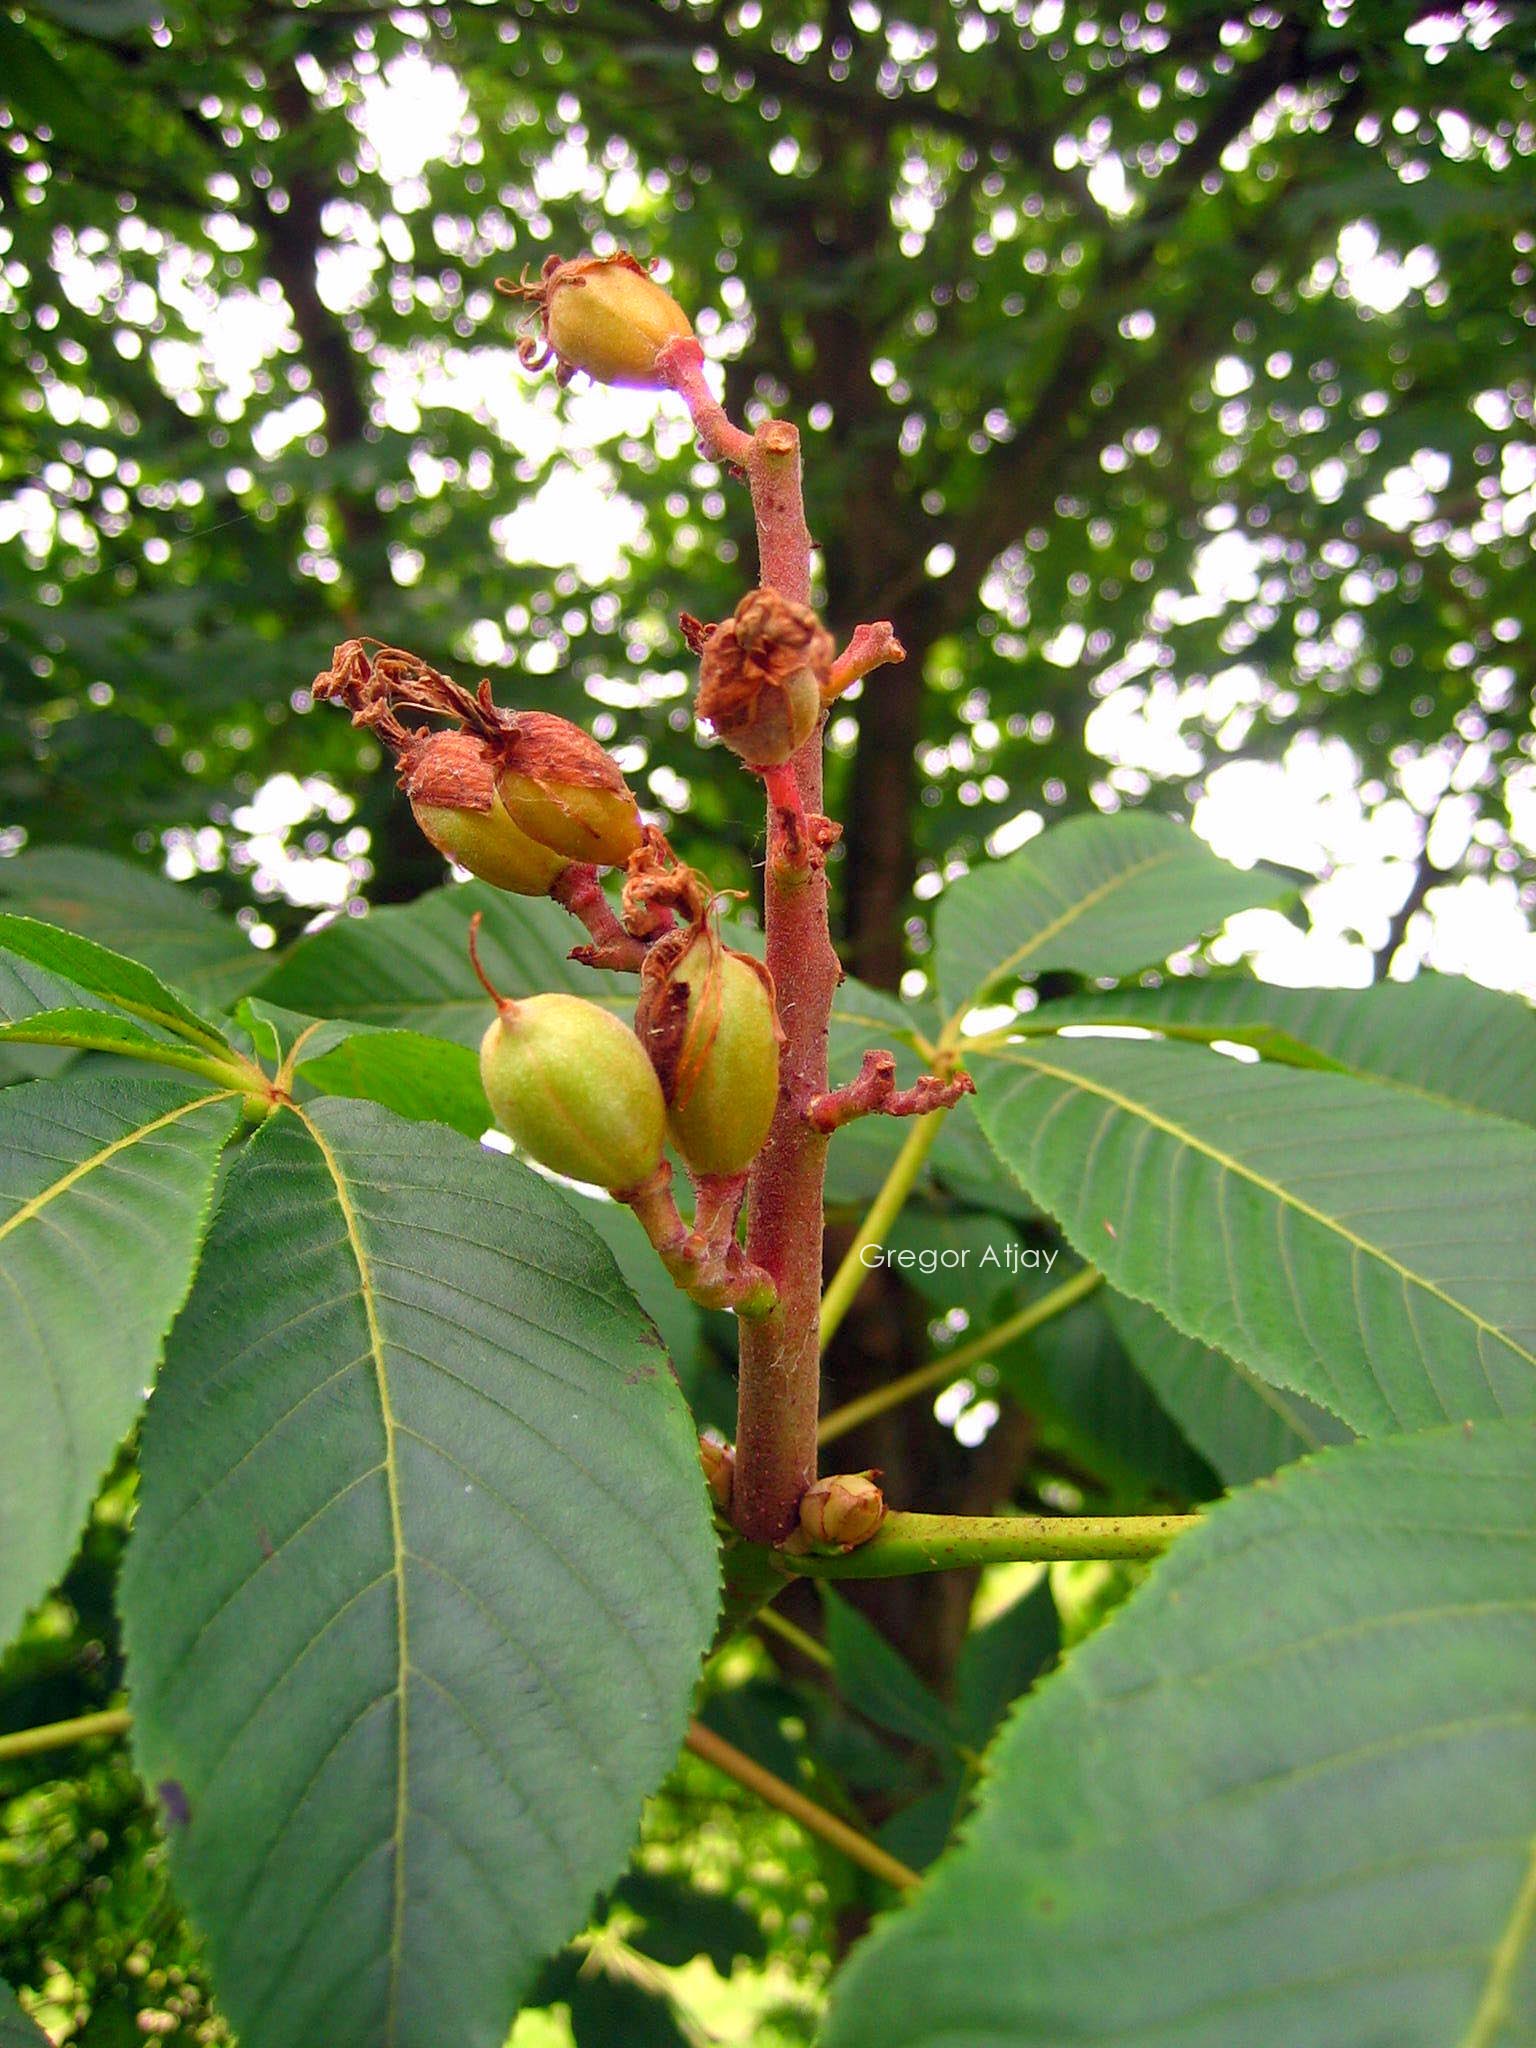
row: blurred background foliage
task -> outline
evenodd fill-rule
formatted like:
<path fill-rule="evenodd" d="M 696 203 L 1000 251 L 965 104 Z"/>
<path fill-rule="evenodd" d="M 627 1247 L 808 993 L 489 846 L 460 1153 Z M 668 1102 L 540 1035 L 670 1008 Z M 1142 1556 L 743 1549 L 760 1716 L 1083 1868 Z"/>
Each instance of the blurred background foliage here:
<path fill-rule="evenodd" d="M 135 952 L 227 1005 L 320 913 L 408 901 L 445 879 L 364 740 L 307 694 L 336 640 L 367 632 L 593 727 L 688 857 L 724 886 L 749 887 L 760 838 L 756 794 L 724 751 L 696 743 L 677 610 L 721 617 L 754 575 L 745 494 L 694 453 L 680 406 L 529 379 L 493 283 L 560 250 L 634 248 L 690 309 L 735 413 L 800 419 L 823 599 L 834 627 L 890 616 L 911 652 L 840 706 L 830 732 L 832 803 L 848 835 L 833 874 L 845 960 L 868 983 L 922 997 L 927 907 L 949 879 L 1073 810 L 1147 804 L 1197 819 L 1224 851 L 1290 863 L 1306 882 L 1294 925 L 1253 928 L 1278 965 L 1357 982 L 1437 964 L 1530 990 L 1536 808 L 1531 712 L 1536 44 L 1529 7 L 1395 0 L 1063 6 L 1060 1 L 486 0 L 419 8 L 254 0 L 32 0 L 0 21 L 0 895 Z M 720 1659 L 705 1712 L 726 1735 L 924 1861 L 963 1804 L 989 1710 L 1124 1595 L 1126 1574 L 1094 1569 L 1024 1590 L 947 1579 L 869 1589 L 839 1615 L 789 1602 L 818 1657 L 772 1636 Z M 850 1874 L 688 1760 L 654 1805 L 635 1869 L 584 1943 L 553 1964 L 520 2040 L 807 2039 L 821 1979 L 870 1908 Z M 159 1819 L 117 1744 L 0 1767 L 0 1974 L 27 1986 L 61 2039 L 225 2038 L 160 1868 Z M 848 1445 L 909 1505 L 1187 1505 L 1220 1485 L 1137 1379 L 1110 1319 L 1092 1302 L 939 1401 L 887 1416 Z M 110 1595 L 133 1487 L 131 1458 L 107 1486 L 76 1568 L 0 1674 L 0 1728 L 107 1705 L 122 1680 Z M 830 1359 L 832 1398 L 849 1398 L 1023 1295 L 965 1304 L 881 1274 Z M 976 1192 L 959 1140 L 921 1231 L 1044 1233 Z M 704 1416 L 729 1419 L 721 1334 L 673 1307 L 669 1333 Z M 839 1204 L 868 1193 L 851 1139 Z M 849 1683 L 881 1712 L 839 1708 Z"/>

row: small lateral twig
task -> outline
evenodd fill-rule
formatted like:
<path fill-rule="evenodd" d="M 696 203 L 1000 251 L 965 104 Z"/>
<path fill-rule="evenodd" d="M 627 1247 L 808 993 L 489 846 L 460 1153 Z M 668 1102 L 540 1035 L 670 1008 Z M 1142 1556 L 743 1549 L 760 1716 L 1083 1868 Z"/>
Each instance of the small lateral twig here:
<path fill-rule="evenodd" d="M 907 657 L 905 648 L 894 632 L 891 622 L 882 620 L 859 625 L 854 631 L 846 648 L 835 657 L 822 695 L 824 703 L 831 703 L 855 682 L 879 666 L 899 663 Z"/>
<path fill-rule="evenodd" d="M 931 1388 L 951 1383 L 970 1365 L 986 1359 L 1086 1298 L 1102 1284 L 1103 1276 L 1095 1267 L 1085 1267 L 1043 1296 L 991 1328 L 901 1376 L 832 1411 L 820 1423 L 817 1440 L 824 1445 L 841 1437 L 870 1419 Z"/>
<path fill-rule="evenodd" d="M 946 1076 L 927 1074 L 905 1089 L 896 1087 L 896 1056 L 888 1050 L 870 1050 L 865 1052 L 858 1075 L 838 1089 L 813 1097 L 805 1114 L 816 1129 L 829 1133 L 860 1117 L 874 1113 L 906 1118 L 953 1107 L 963 1096 L 974 1093 L 974 1082 L 967 1073 Z"/>
<path fill-rule="evenodd" d="M 830 1554 L 805 1553 L 786 1560 L 783 1569 L 811 1576 L 840 1579 L 883 1579 L 1003 1563 L 1109 1559 L 1150 1559 L 1165 1550 L 1177 1537 L 1200 1523 L 1197 1515 L 1114 1517 L 1019 1516 L 986 1517 L 888 1512 L 876 1534 L 851 1550 Z"/>
<path fill-rule="evenodd" d="M 698 1226 L 691 1230 L 679 1211 L 672 1193 L 672 1167 L 665 1159 L 650 1178 L 635 1189 L 615 1191 L 615 1199 L 630 1207 L 676 1285 L 704 1307 L 735 1310 L 742 1319 L 763 1318 L 772 1312 L 778 1299 L 772 1278 L 751 1262 L 734 1235 L 742 1191 L 738 1176 L 702 1184 Z"/>
<path fill-rule="evenodd" d="M 131 1713 L 127 1708 L 103 1711 L 0 1735 L 0 1763 L 64 1747 L 97 1737 L 119 1735 L 131 1726 Z"/>
<path fill-rule="evenodd" d="M 574 862 L 561 871 L 549 888 L 550 896 L 579 920 L 592 936 L 594 943 L 573 949 L 570 958 L 590 967 L 615 971 L 638 971 L 646 959 L 647 945 L 626 930 L 601 888 L 596 866 Z"/>
<path fill-rule="evenodd" d="M 921 1884 L 918 1873 L 896 1859 L 875 1842 L 760 1765 L 698 1721 L 691 1722 L 685 1739 L 687 1748 L 812 1833 L 889 1886 L 905 1891 Z"/>

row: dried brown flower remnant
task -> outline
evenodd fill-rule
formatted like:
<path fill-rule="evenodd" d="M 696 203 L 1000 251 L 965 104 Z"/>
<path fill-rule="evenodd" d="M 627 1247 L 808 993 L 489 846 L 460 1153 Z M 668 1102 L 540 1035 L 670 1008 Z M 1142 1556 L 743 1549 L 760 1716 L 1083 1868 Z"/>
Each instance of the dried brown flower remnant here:
<path fill-rule="evenodd" d="M 704 876 L 680 861 L 658 828 L 650 824 L 643 828 L 641 848 L 630 858 L 622 892 L 624 924 L 629 931 L 648 940 L 671 928 L 675 917 L 691 927 L 703 923 L 715 894 Z"/>
<path fill-rule="evenodd" d="M 822 709 L 822 692 L 834 655 L 833 642 L 811 607 L 789 600 L 770 587 L 750 591 L 738 605 L 731 619 L 709 628 L 685 619 L 683 629 L 701 656 L 697 714 L 748 765 L 764 768 L 786 763 L 815 730 Z"/>
<path fill-rule="evenodd" d="M 353 640 L 340 645 L 314 687 L 317 699 L 345 703 L 355 724 L 371 729 L 401 762 L 400 776 L 428 839 L 471 871 L 518 893 L 542 893 L 567 864 L 623 865 L 642 842 L 637 803 L 612 757 L 581 728 L 551 713 L 505 711 L 496 705 L 485 681 L 474 694 L 414 655 L 371 641 Z M 470 851 L 494 857 L 513 831 L 545 859 L 536 864 L 546 879 L 536 887 L 515 877 L 528 873 L 524 847 L 508 844 L 509 880 L 477 864 Z M 455 719 L 459 730 L 435 734 L 402 724 L 400 710 Z M 441 817 L 425 818 L 422 812 L 464 812 L 495 821 L 475 831 L 455 822 L 451 833 Z"/>
<path fill-rule="evenodd" d="M 538 281 L 497 279 L 497 290 L 530 302 L 538 314 L 539 333 L 524 333 L 517 346 L 525 366 L 538 370 L 553 361 L 561 384 L 580 369 L 602 384 L 661 389 L 667 380 L 656 372 L 657 357 L 670 342 L 693 339 L 692 327 L 684 311 L 632 255 L 621 253 L 610 257 L 547 258 Z"/>

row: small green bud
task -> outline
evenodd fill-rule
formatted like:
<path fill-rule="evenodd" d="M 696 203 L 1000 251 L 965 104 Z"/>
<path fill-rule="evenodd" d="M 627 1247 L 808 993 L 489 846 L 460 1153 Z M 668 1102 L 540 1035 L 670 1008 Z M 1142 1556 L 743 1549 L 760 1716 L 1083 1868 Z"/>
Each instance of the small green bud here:
<path fill-rule="evenodd" d="M 669 1133 L 679 1153 L 696 1174 L 732 1175 L 745 1171 L 767 1139 L 778 1097 L 780 1032 L 771 977 L 761 963 L 725 947 L 713 929 L 700 925 L 667 934 L 653 945 L 645 965 L 635 1026 L 657 1072 L 667 1104 Z"/>
<path fill-rule="evenodd" d="M 401 755 L 400 776 L 423 834 L 441 854 L 481 879 L 517 895 L 543 896 L 570 859 L 526 834 L 510 818 L 495 788 L 496 758 L 484 740 L 468 732 L 447 731 L 411 736 Z"/>
<path fill-rule="evenodd" d="M 802 1497 L 799 1513 L 801 1529 L 816 1543 L 851 1549 L 869 1540 L 878 1531 L 886 1512 L 885 1501 L 873 1471 L 859 1474 L 834 1475 L 817 1480 Z"/>
<path fill-rule="evenodd" d="M 497 289 L 533 302 L 542 331 L 519 342 L 519 352 L 528 367 L 539 368 L 553 356 L 561 383 L 579 369 L 600 383 L 638 388 L 663 388 L 666 380 L 656 372 L 657 357 L 670 342 L 693 339 L 693 330 L 682 308 L 632 255 L 621 253 L 611 257 L 548 258 L 537 284 L 497 280 Z"/>
<path fill-rule="evenodd" d="M 637 1037 L 618 1017 L 581 997 L 553 992 L 513 1002 L 491 990 L 499 1012 L 481 1040 L 481 1078 L 496 1121 L 529 1156 L 553 1172 L 614 1191 L 634 1189 L 650 1178 L 661 1164 L 665 1134 L 665 1107 L 655 1073 Z"/>

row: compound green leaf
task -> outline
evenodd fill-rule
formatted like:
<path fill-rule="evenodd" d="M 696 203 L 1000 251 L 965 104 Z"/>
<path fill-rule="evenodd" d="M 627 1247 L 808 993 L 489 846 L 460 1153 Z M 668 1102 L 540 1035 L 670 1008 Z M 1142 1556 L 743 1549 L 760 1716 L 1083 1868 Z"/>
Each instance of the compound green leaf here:
<path fill-rule="evenodd" d="M 825 2048 L 1059 2048 L 1065 2042 L 1188 2048 L 1515 2048 L 1536 2032 L 1536 1722 L 1529 1674 L 1536 1665 L 1536 1429 L 1525 1419 L 1331 1450 L 1219 1505 L 1155 1567 L 1146 1585 L 1015 1714 L 995 1748 L 975 1819 L 912 1905 L 892 1914 L 854 1957 L 835 1990 Z"/>
<path fill-rule="evenodd" d="M 1337 1417 L 1289 1389 L 1272 1384 L 1219 1351 L 1183 1334 L 1146 1304 L 1109 1291 L 1102 1305 L 1135 1367 L 1152 1388 L 1161 1405 L 1229 1487 L 1267 1476 L 1281 1465 L 1325 1445 L 1350 1441 L 1354 1433 Z"/>
<path fill-rule="evenodd" d="M 158 1078 L 36 1081 L 0 1094 L 0 1284 L 7 1333 L 0 1356 L 0 1641 L 9 1642 L 29 1608 L 62 1576 L 101 1476 L 153 1381 L 166 1331 L 186 1295 L 201 1244 L 219 1155 L 239 1113 L 232 1095 Z"/>
<path fill-rule="evenodd" d="M 138 962 L 69 931 L 29 918 L 0 912 L 0 953 L 8 956 L 3 985 L 9 1011 L 21 992 L 17 984 L 22 962 L 160 1031 L 215 1047 L 223 1043 L 220 1033 L 152 972 Z M 56 998 L 37 1006 L 41 1009 L 64 1007 Z"/>
<path fill-rule="evenodd" d="M 1525 1126 L 1432 1104 L 1405 1092 L 1345 1076 L 1234 1061 L 1190 1046 L 1056 1039 L 1015 1044 L 984 1069 L 978 1111 L 995 1150 L 1120 1291 L 1151 1303 L 1179 1329 L 1226 1353 L 1266 1379 L 1304 1393 L 1363 1434 L 1536 1409 L 1536 1140 Z"/>
<path fill-rule="evenodd" d="M 371 1031 L 324 1025 L 313 1042 L 320 1048 L 312 1059 L 301 1048 L 296 1071 L 304 1083 L 328 1095 L 370 1099 L 411 1121 L 438 1121 L 466 1136 L 479 1139 L 494 1123 L 485 1097 L 476 1054 L 461 1043 L 406 1030 Z"/>
<path fill-rule="evenodd" d="M 87 848 L 43 845 L 0 864 L 0 895 L 9 911 L 83 934 L 106 947 L 141 961 L 175 987 L 200 1002 L 222 1011 L 271 969 L 269 960 L 252 946 L 235 923 L 207 907 L 195 893 L 138 864 Z"/>
<path fill-rule="evenodd" d="M 824 1584 L 820 1589 L 825 1619 L 827 1649 L 831 1655 L 838 1690 L 845 1703 L 874 1724 L 945 1754 L 952 1751 L 958 1735 L 951 1713 L 868 1617 Z"/>
<path fill-rule="evenodd" d="M 519 1165 L 431 1124 L 403 1123 L 371 1103 L 327 1101 L 271 1119 L 237 1163 L 145 1430 L 141 1506 L 123 1589 L 139 1756 L 147 1781 L 177 1783 L 190 1818 L 171 1839 L 180 1891 L 208 1936 L 220 1998 L 244 2038 L 268 2048 L 498 2048 L 538 1961 L 582 1925 L 595 1890 L 622 1869 L 643 1801 L 675 1759 L 716 1603 L 716 1556 L 692 1431 L 660 1349 L 605 1251 L 555 1189 Z"/>
<path fill-rule="evenodd" d="M 1381 983 L 1365 989 L 1295 989 L 1243 978 L 1169 981 L 1156 990 L 1137 990 L 1049 1004 L 1029 1020 L 1136 1025 L 1159 1031 L 1186 1031 L 1250 1044 L 1269 1057 L 1331 1065 L 1371 1078 L 1390 1080 L 1426 1095 L 1536 1124 L 1536 1012 L 1519 996 L 1495 991 L 1458 977 L 1424 973 L 1410 983 Z"/>
<path fill-rule="evenodd" d="M 1010 1704 L 1035 1683 L 1060 1655 L 1061 1631 L 1048 1571 L 1042 1571 L 1036 1583 L 1001 1612 L 967 1635 L 955 1667 L 956 1712 L 965 1740 L 976 1749 L 985 1748 Z"/>
<path fill-rule="evenodd" d="M 1170 953 L 1214 930 L 1235 912 L 1284 900 L 1296 886 L 1270 869 L 1236 870 L 1219 859 L 1189 828 L 1150 813 L 1079 817 L 1055 827 L 1006 860 L 978 867 L 945 890 L 936 910 L 935 935 L 938 981 L 947 1014 L 958 1014 L 977 1004 L 989 990 L 1047 970 L 1064 969 L 1091 976 L 1121 976 L 1164 960 Z"/>

